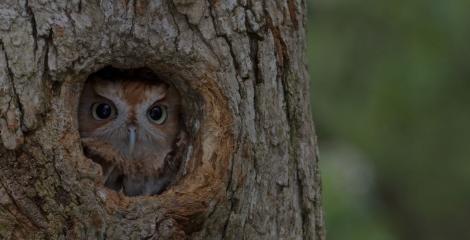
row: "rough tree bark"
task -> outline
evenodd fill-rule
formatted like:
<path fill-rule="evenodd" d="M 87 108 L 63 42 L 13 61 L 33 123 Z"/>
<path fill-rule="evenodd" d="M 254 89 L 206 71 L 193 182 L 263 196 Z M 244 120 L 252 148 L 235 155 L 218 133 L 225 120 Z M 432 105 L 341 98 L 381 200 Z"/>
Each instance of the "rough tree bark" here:
<path fill-rule="evenodd" d="M 305 0 L 105 0 L 2 0 L 0 4 L 0 239 L 310 239 L 324 239 L 316 145 L 309 104 L 309 87 L 305 59 Z M 102 186 L 99 166 L 84 156 L 77 128 L 77 107 L 81 89 L 88 75 L 107 65 L 123 68 L 148 67 L 175 85 L 182 94 L 192 142 L 188 147 L 183 179 L 160 196 L 127 198 Z"/>

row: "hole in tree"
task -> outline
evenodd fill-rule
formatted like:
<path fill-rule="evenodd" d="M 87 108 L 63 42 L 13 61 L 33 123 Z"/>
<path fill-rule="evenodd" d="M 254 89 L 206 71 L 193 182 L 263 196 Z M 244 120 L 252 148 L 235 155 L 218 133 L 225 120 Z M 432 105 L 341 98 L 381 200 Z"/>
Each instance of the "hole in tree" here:
<path fill-rule="evenodd" d="M 84 147 L 85 155 L 102 166 L 102 181 L 105 186 L 128 196 L 153 195 L 160 194 L 176 182 L 183 159 L 183 153 L 187 140 L 185 128 L 182 100 L 175 86 L 170 82 L 162 79 L 148 68 L 128 69 L 120 69 L 112 67 L 106 67 L 90 75 L 85 83 L 80 100 L 78 115 L 79 129 Z"/>

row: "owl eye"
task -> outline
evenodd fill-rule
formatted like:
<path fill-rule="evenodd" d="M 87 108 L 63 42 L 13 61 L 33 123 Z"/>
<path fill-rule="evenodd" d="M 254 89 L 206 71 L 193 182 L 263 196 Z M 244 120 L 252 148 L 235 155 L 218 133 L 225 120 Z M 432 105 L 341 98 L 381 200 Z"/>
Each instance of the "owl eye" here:
<path fill-rule="evenodd" d="M 167 110 L 166 108 L 162 106 L 157 105 L 150 108 L 147 113 L 149 120 L 157 124 L 163 124 L 167 118 Z"/>
<path fill-rule="evenodd" d="M 97 120 L 104 120 L 109 118 L 115 114 L 115 110 L 113 106 L 107 103 L 96 103 L 92 105 L 92 113 L 93 117 Z"/>

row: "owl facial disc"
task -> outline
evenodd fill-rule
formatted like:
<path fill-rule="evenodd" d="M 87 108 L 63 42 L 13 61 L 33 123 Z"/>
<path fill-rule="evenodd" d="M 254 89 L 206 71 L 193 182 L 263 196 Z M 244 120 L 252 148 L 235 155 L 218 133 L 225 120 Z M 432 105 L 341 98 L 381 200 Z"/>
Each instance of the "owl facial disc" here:
<path fill-rule="evenodd" d="M 180 141 L 180 135 L 184 135 L 184 125 L 181 98 L 175 86 L 165 82 L 154 74 L 148 74 L 148 70 L 142 69 L 123 70 L 106 68 L 91 75 L 84 84 L 79 106 L 78 119 L 80 135 L 85 145 L 85 155 L 102 166 L 103 180 L 104 186 L 128 196 L 161 194 L 179 175 L 179 168 L 183 156 L 183 152 L 184 141 Z"/>

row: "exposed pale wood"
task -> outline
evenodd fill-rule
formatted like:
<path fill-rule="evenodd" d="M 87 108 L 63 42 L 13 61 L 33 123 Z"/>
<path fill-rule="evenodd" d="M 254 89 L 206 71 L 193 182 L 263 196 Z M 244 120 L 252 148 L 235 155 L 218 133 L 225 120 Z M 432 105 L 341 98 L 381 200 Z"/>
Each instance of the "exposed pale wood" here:
<path fill-rule="evenodd" d="M 315 137 L 309 104 L 309 85 L 305 59 L 305 0 L 226 0 L 77 0 L 65 1 L 43 0 L 7 0 L 0 3 L 0 239 L 295 239 L 324 239 L 324 235 Z M 84 156 L 77 128 L 77 107 L 81 88 L 88 75 L 107 65 L 124 68 L 148 67 L 174 84 L 183 95 L 187 113 L 187 124 L 191 138 L 181 180 L 171 189 L 160 196 L 129 198 L 101 187 L 99 166 Z"/>

